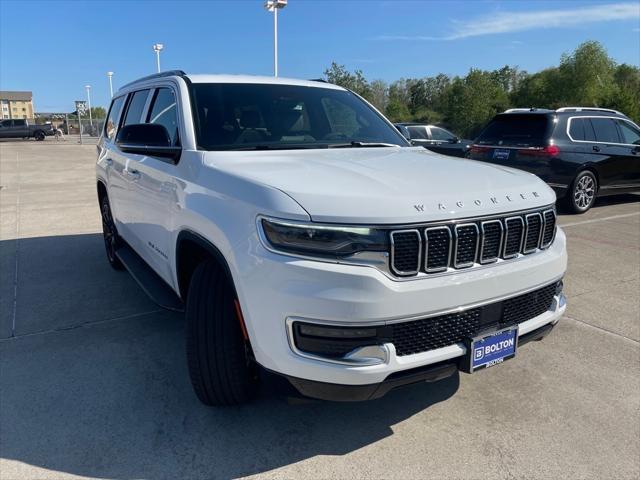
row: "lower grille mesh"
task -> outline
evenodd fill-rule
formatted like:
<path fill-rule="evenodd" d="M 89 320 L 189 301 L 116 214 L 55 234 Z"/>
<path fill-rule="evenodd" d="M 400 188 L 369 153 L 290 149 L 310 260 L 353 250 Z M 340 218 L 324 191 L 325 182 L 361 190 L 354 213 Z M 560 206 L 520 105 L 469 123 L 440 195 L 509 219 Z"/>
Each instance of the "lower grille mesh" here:
<path fill-rule="evenodd" d="M 556 289 L 557 282 L 545 287 L 507 300 L 460 312 L 391 325 L 393 331 L 389 341 L 395 345 L 397 356 L 404 356 L 440 348 L 462 342 L 465 338 L 477 336 L 486 325 L 512 326 L 535 317 L 550 309 Z M 502 316 L 497 318 L 483 318 L 484 314 L 502 311 Z M 497 308 L 501 303 L 503 309 Z"/>

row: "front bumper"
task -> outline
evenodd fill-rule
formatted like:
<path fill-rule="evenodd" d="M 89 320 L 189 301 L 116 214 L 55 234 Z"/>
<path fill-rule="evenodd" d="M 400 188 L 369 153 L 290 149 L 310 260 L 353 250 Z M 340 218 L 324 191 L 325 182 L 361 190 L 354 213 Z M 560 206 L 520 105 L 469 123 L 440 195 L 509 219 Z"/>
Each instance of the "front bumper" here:
<path fill-rule="evenodd" d="M 316 323 L 355 326 L 382 325 L 402 322 L 507 299 L 560 280 L 565 273 L 567 262 L 565 236 L 559 228 L 554 243 L 546 250 L 511 261 L 476 269 L 408 281 L 395 281 L 373 267 L 326 263 L 290 257 L 267 251 L 257 239 L 250 240 L 245 247 L 250 253 L 239 256 L 245 263 L 237 265 L 235 284 L 252 346 L 257 362 L 266 369 L 289 378 L 329 384 L 366 386 L 377 385 L 412 371 L 449 362 L 456 363 L 466 352 L 464 345 L 459 343 L 419 353 L 397 356 L 393 344 L 388 344 L 389 354 L 385 361 L 374 365 L 362 364 L 348 365 L 302 355 L 292 347 L 287 325 L 294 319 Z M 540 328 L 558 321 L 565 309 L 558 299 L 553 309 L 519 324 L 521 337 Z"/>
<path fill-rule="evenodd" d="M 363 401 L 381 398 L 393 389 L 418 383 L 433 383 L 451 376 L 463 368 L 460 359 L 455 358 L 437 363 L 398 372 L 391 374 L 380 383 L 364 385 L 345 385 L 321 382 L 289 376 L 277 374 L 273 372 L 266 372 L 267 379 L 279 386 L 282 392 L 291 392 L 291 386 L 294 394 L 310 398 L 331 401 Z M 556 323 L 549 323 L 518 337 L 518 348 L 529 342 L 543 340 L 553 329 Z"/>

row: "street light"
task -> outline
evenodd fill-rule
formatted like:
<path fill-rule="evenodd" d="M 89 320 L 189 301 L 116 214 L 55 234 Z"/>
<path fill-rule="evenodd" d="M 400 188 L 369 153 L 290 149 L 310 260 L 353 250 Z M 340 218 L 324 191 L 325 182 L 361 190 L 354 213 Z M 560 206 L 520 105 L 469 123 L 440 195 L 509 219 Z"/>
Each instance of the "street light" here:
<path fill-rule="evenodd" d="M 153 49 L 156 53 L 157 59 L 157 70 L 159 74 L 161 70 L 160 65 L 160 53 L 163 49 L 165 45 L 158 43 L 153 45 Z"/>
<path fill-rule="evenodd" d="M 108 74 L 107 75 L 109 80 L 110 95 L 112 99 L 113 96 L 113 92 L 112 77 L 114 72 L 110 71 L 106 73 Z"/>
<path fill-rule="evenodd" d="M 277 77 L 278 75 L 278 20 L 277 22 L 278 14 L 278 10 L 284 8 L 287 4 L 287 0 L 267 0 L 264 5 L 265 9 L 274 14 L 274 76 Z"/>
<path fill-rule="evenodd" d="M 90 126 L 92 129 L 92 115 L 91 108 L 90 91 L 91 87 L 90 85 L 86 85 L 85 87 L 87 92 L 88 108 L 89 114 Z"/>

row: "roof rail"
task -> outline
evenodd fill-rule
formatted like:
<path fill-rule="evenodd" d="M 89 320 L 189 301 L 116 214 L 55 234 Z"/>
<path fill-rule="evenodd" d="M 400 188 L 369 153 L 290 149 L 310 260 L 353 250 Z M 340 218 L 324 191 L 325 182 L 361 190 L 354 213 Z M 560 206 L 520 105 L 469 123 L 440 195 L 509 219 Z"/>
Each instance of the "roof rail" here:
<path fill-rule="evenodd" d="M 137 79 L 122 86 L 121 88 L 124 88 L 139 82 L 160 78 L 172 76 L 186 76 L 185 72 L 181 70 L 171 70 L 162 72 L 150 75 Z"/>
<path fill-rule="evenodd" d="M 310 79 L 309 81 L 317 82 L 328 83 L 329 83 L 328 81 L 322 78 L 319 78 L 315 79 Z"/>
<path fill-rule="evenodd" d="M 538 109 L 534 107 L 529 107 L 531 108 L 511 108 L 504 111 L 503 113 L 526 112 L 533 112 L 538 110 Z"/>
<path fill-rule="evenodd" d="M 615 114 L 627 117 L 626 115 L 619 111 L 612 109 L 603 108 L 595 107 L 563 107 L 556 110 L 556 112 L 564 112 L 573 111 L 577 112 L 584 111 L 597 111 Z"/>

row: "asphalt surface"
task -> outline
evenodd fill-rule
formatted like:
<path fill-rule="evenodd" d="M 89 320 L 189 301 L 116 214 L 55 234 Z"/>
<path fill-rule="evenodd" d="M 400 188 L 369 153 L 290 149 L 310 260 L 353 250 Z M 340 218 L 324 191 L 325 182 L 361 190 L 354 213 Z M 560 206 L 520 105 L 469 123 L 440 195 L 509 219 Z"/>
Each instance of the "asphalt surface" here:
<path fill-rule="evenodd" d="M 569 304 L 566 316 L 546 340 L 524 346 L 514 360 L 474 375 L 461 374 L 435 384 L 422 384 L 395 391 L 382 399 L 366 403 L 346 404 L 316 402 L 297 404 L 267 392 L 251 405 L 217 410 L 200 405 L 191 389 L 186 368 L 182 316 L 157 309 L 126 273 L 112 271 L 104 255 L 94 183 L 95 146 L 48 140 L 44 142 L 0 142 L 0 479 L 207 479 L 252 476 L 263 478 L 549 478 L 636 479 L 640 477 L 640 196 L 629 195 L 606 199 L 585 215 L 560 217 L 569 239 L 570 266 L 565 281 Z"/>

